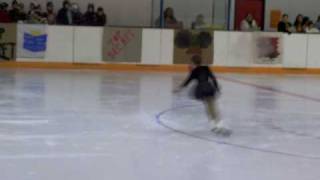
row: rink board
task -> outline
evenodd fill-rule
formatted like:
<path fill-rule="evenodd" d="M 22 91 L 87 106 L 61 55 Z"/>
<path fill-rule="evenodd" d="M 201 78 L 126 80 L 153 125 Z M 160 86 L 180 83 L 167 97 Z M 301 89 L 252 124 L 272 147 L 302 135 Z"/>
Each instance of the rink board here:
<path fill-rule="evenodd" d="M 81 65 L 82 68 L 95 68 L 116 67 L 122 69 L 130 68 L 141 69 L 140 65 L 147 65 L 158 66 L 150 69 L 167 69 L 178 70 L 179 65 L 174 65 L 174 30 L 162 29 L 153 29 L 143 28 L 141 38 L 141 49 L 139 49 L 141 55 L 140 59 L 135 62 L 124 61 L 118 62 L 113 62 L 103 58 L 103 37 L 105 29 L 101 27 L 92 27 L 54 26 L 47 26 L 47 39 L 46 50 L 43 58 L 19 58 L 15 61 L 16 65 L 12 64 L 1 64 L 2 67 L 7 66 L 32 66 L 47 67 L 51 66 L 63 68 L 77 68 Z M 290 35 L 272 32 L 256 32 L 252 33 L 248 32 L 218 31 L 213 31 L 213 54 L 212 65 L 228 71 L 237 69 L 261 72 L 261 67 L 263 72 L 288 71 L 283 69 L 302 69 L 298 72 L 307 71 L 318 72 L 316 68 L 320 68 L 320 63 L 318 47 L 320 46 L 320 35 L 314 34 L 292 34 Z M 277 48 L 277 52 L 280 56 L 275 56 L 277 61 L 273 61 L 272 53 L 268 52 L 262 55 L 258 55 L 264 47 L 268 50 L 272 52 L 273 48 Z M 20 25 L 16 28 L 21 28 L 28 25 Z M 261 46 L 261 39 L 264 40 Z M 269 40 L 274 43 L 269 44 Z M 21 62 L 32 63 L 27 64 Z M 264 69 L 268 67 L 268 71 Z M 35 63 L 42 63 L 36 65 Z"/>

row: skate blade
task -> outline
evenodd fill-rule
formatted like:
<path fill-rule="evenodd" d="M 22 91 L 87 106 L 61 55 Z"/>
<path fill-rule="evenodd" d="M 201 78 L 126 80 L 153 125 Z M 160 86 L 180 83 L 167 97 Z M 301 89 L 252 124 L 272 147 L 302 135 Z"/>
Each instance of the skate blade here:
<path fill-rule="evenodd" d="M 212 132 L 216 134 L 217 135 L 225 137 L 228 137 L 232 135 L 232 131 L 230 129 L 222 128 L 215 128 L 211 130 L 213 131 Z"/>

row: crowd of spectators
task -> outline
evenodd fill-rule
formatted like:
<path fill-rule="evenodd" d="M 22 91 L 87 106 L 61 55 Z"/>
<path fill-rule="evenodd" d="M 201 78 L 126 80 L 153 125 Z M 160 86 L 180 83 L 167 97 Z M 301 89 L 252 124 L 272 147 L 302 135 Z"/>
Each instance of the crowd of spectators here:
<path fill-rule="evenodd" d="M 161 26 L 165 28 L 176 29 L 182 29 L 184 28 L 184 24 L 176 18 L 174 10 L 172 7 L 167 7 L 164 11 L 162 16 L 163 20 L 162 24 L 161 22 L 161 18 L 159 16 L 156 20 L 155 25 L 156 27 L 160 27 Z M 191 24 L 191 28 L 194 29 L 205 29 L 209 27 L 211 26 L 209 24 L 205 22 L 205 18 L 204 18 L 203 14 L 198 14 L 195 19 Z"/>
<path fill-rule="evenodd" d="M 294 23 L 291 23 L 289 20 L 289 16 L 286 14 L 285 13 L 282 17 L 282 18 L 278 25 L 278 32 L 293 33 L 319 33 L 320 31 L 320 15 L 318 18 L 316 22 L 315 24 L 309 17 L 308 17 L 301 14 L 297 15 L 297 16 Z"/>
<path fill-rule="evenodd" d="M 46 3 L 45 11 L 40 4 L 33 2 L 29 4 L 28 10 L 27 11 L 23 1 L 13 0 L 11 4 L 3 3 L 0 2 L 0 23 L 19 23 L 42 24 L 74 25 L 93 26 L 105 26 L 107 23 L 107 16 L 102 7 L 96 8 L 94 4 L 88 4 L 86 11 L 83 13 L 77 3 L 72 3 L 68 0 L 63 1 L 61 9 L 60 8 L 57 12 L 54 5 L 51 1 Z M 320 33 L 320 15 L 315 23 L 308 17 L 301 14 L 297 15 L 294 23 L 290 23 L 288 14 L 284 14 L 277 28 L 278 32 L 293 33 Z M 160 16 L 156 21 L 156 26 L 161 26 L 165 28 L 171 28 L 178 29 L 183 28 L 183 23 L 176 18 L 173 8 L 169 7 L 164 10 L 162 22 Z M 240 27 L 241 31 L 254 31 L 261 30 L 252 14 L 248 14 L 242 21 Z M 201 29 L 209 26 L 204 20 L 204 16 L 200 13 L 191 25 L 192 29 Z"/>
<path fill-rule="evenodd" d="M 277 29 L 278 32 L 291 33 L 319 33 L 320 31 L 320 15 L 318 18 L 316 22 L 315 24 L 309 17 L 308 17 L 301 14 L 297 15 L 297 16 L 294 23 L 289 22 L 289 16 L 285 13 L 278 24 Z M 245 31 L 258 31 L 261 29 L 260 28 L 257 24 L 257 23 L 252 14 L 249 14 L 241 21 L 240 30 Z"/>
<path fill-rule="evenodd" d="M 64 1 L 60 10 L 56 11 L 53 3 L 49 1 L 46 5 L 46 9 L 44 11 L 41 5 L 36 3 L 30 3 L 29 6 L 28 11 L 25 10 L 25 4 L 16 0 L 13 0 L 10 6 L 6 3 L 0 3 L 0 23 L 20 23 L 43 24 L 47 24 L 54 25 L 52 24 L 65 25 L 73 25 L 96 26 L 105 26 L 107 23 L 107 16 L 105 13 L 103 8 L 101 7 L 96 8 L 94 4 L 88 4 L 86 12 L 82 13 L 77 3 L 72 3 L 67 0 Z"/>

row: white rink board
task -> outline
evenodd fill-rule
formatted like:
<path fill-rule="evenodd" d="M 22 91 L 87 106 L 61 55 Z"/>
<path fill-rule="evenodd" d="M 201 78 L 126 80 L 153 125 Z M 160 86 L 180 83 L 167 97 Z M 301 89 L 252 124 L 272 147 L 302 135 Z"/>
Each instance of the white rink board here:
<path fill-rule="evenodd" d="M 283 36 L 284 38 L 284 48 L 283 63 L 283 67 L 288 68 L 306 68 L 307 62 L 307 35 L 299 34 L 293 34 L 289 35 L 287 34 Z"/>
<path fill-rule="evenodd" d="M 230 33 L 225 31 L 215 31 L 214 34 L 214 47 L 213 45 L 214 51 L 214 65 L 219 66 L 228 66 L 228 61 L 229 41 L 229 37 Z"/>
<path fill-rule="evenodd" d="M 50 62 L 67 62 L 65 63 L 73 62 L 74 52 L 73 54 L 74 48 L 74 27 L 70 26 L 48 26 L 48 31 L 47 29 L 48 34 L 47 49 L 45 57 L 45 61 Z"/>
<path fill-rule="evenodd" d="M 161 33 L 161 49 L 160 60 L 160 64 L 173 64 L 174 46 L 174 31 L 172 30 L 162 30 Z"/>
<path fill-rule="evenodd" d="M 310 68 L 320 68 L 320 49 L 319 51 L 320 43 L 320 35 L 308 35 L 308 50 L 307 63 L 307 67 Z"/>
<path fill-rule="evenodd" d="M 251 33 L 243 32 L 231 32 L 229 38 L 228 55 L 228 59 L 227 61 L 229 66 L 238 67 L 250 67 L 253 61 L 254 56 L 253 49 L 253 41 L 252 39 L 253 37 Z"/>
<path fill-rule="evenodd" d="M 103 45 L 103 28 L 99 27 L 75 27 L 74 30 L 74 62 L 79 63 L 103 63 L 102 49 Z"/>
<path fill-rule="evenodd" d="M 141 63 L 144 64 L 158 64 L 160 63 L 161 51 L 161 31 L 160 29 L 156 30 L 150 29 L 143 29 L 142 34 L 142 58 Z"/>
<path fill-rule="evenodd" d="M 319 50 L 320 42 L 320 34 L 283 34 L 283 51 L 282 64 L 254 64 L 255 54 L 255 34 L 248 32 L 214 31 L 214 44 L 213 49 L 215 66 L 236 67 L 273 67 L 296 68 L 320 68 Z M 17 58 L 17 62 L 50 62 L 81 63 L 103 63 L 103 27 L 84 27 L 62 26 L 48 26 L 48 34 L 47 49 L 44 59 L 30 58 Z M 174 56 L 174 30 L 166 29 L 143 29 L 142 34 L 141 64 L 162 65 L 172 65 Z M 266 35 L 275 35 L 275 33 L 262 32 Z"/>

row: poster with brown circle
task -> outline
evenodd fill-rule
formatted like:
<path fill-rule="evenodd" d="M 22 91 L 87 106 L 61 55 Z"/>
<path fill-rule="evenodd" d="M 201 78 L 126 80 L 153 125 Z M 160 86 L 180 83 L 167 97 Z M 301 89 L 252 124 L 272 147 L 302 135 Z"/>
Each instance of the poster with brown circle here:
<path fill-rule="evenodd" d="M 174 43 L 174 64 L 189 64 L 190 62 L 191 57 L 195 55 L 201 55 L 203 60 L 203 64 L 208 65 L 213 64 L 213 33 L 212 31 L 190 30 L 176 30 L 175 32 Z"/>

